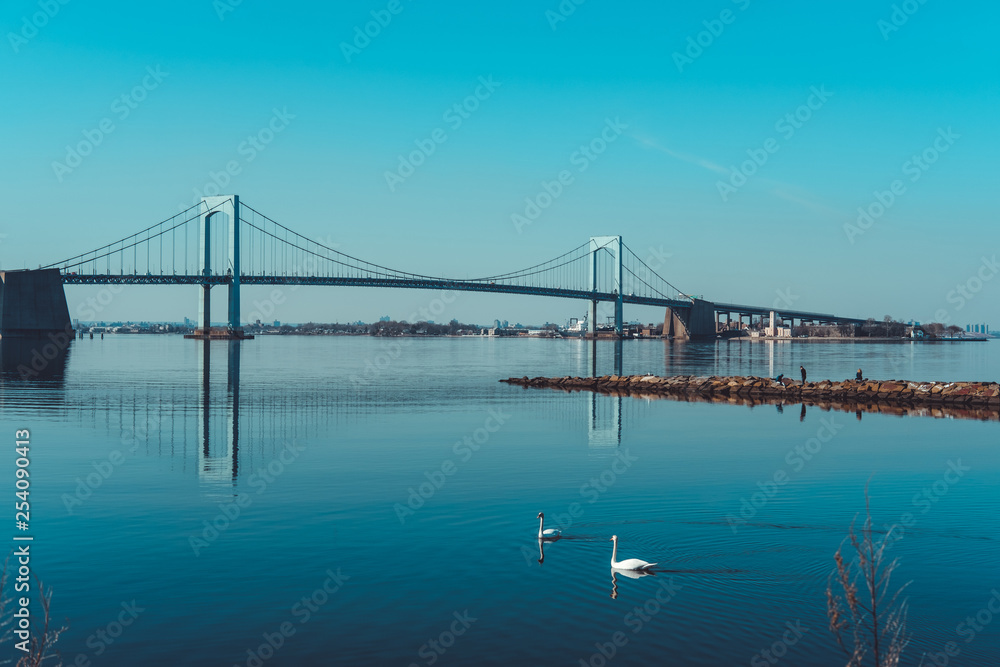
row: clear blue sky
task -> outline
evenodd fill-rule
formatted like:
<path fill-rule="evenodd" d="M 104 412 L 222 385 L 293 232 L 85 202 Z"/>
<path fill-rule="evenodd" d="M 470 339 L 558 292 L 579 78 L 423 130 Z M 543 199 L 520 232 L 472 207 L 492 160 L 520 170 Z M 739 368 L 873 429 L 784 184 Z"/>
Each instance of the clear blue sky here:
<path fill-rule="evenodd" d="M 995 158 L 1000 147 L 1000 46 L 995 38 L 1000 6 L 987 2 L 906 4 L 912 15 L 893 13 L 893 2 L 788 3 L 753 0 L 671 3 L 586 1 L 565 17 L 558 1 L 501 3 L 352 1 L 319 4 L 213 0 L 147 3 L 9 0 L 0 11 L 0 60 L 3 208 L 0 266 L 17 269 L 49 263 L 127 235 L 174 213 L 234 160 L 241 169 L 225 189 L 306 236 L 339 244 L 342 251 L 403 270 L 458 277 L 511 270 L 559 255 L 594 235 L 621 234 L 633 249 L 661 248 L 670 255 L 660 272 L 683 289 L 715 300 L 767 304 L 791 293 L 796 308 L 865 317 L 983 322 L 999 327 L 1000 270 L 988 261 L 1000 252 Z M 304 288 L 289 295 L 274 316 L 284 321 L 346 321 L 406 316 L 436 298 L 432 292 Z M 582 314 L 584 303 L 466 294 L 451 305 L 441 320 L 557 322 Z M 101 315 L 110 319 L 176 319 L 197 314 L 196 288 L 129 288 Z M 574 182 L 532 225 L 517 230 L 510 217 L 563 169 L 573 170 Z M 384 175 L 438 127 L 448 137 L 415 173 L 390 189 Z M 597 137 L 608 118 L 628 126 L 583 173 L 570 161 L 577 148 Z M 107 119 L 114 129 L 69 173 L 52 165 Z M 459 126 L 444 112 L 476 91 L 481 77 L 499 84 Z M 294 116 L 264 149 L 252 153 L 240 144 L 269 124 L 276 110 Z M 869 208 L 896 180 L 902 194 L 865 229 L 856 228 L 859 207 Z M 345 49 L 374 15 L 391 21 L 363 48 Z M 749 152 L 768 158 L 743 184 L 738 173 Z M 69 287 L 70 311 L 97 288 Z M 660 312 L 626 308 L 626 319 L 661 320 Z M 145 83 L 141 102 L 114 101 Z M 911 161 L 926 151 L 937 160 L 921 167 Z M 244 313 L 263 291 L 246 290 Z"/>

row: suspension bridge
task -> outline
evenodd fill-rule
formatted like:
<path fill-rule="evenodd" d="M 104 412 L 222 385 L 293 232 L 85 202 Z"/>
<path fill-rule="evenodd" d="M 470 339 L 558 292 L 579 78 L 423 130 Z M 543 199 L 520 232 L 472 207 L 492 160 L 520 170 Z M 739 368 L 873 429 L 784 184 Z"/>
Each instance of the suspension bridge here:
<path fill-rule="evenodd" d="M 242 201 L 238 195 L 204 197 L 199 203 L 131 235 L 95 249 L 39 268 L 39 273 L 65 284 L 201 285 L 197 331 L 203 336 L 241 337 L 240 291 L 242 286 L 277 285 L 305 285 L 421 289 L 516 294 L 589 301 L 588 334 L 597 334 L 597 307 L 602 301 L 614 305 L 614 332 L 620 336 L 623 330 L 623 310 L 625 303 L 666 308 L 664 334 L 682 338 L 714 335 L 721 327 L 720 316 L 737 314 L 741 325 L 743 317 L 759 316 L 804 322 L 861 324 L 864 320 L 772 307 L 714 303 L 689 295 L 664 278 L 622 241 L 622 236 L 597 236 L 547 261 L 514 271 L 470 279 L 456 279 L 402 271 L 353 256 L 296 232 Z M 35 292 L 34 302 L 56 300 L 52 289 L 37 285 L 16 286 L 17 272 L 5 272 L 3 315 L 0 326 L 5 335 L 18 332 L 64 329 L 61 315 L 43 327 L 44 313 L 33 313 L 28 319 L 7 314 L 31 299 L 21 292 Z M 228 292 L 227 328 L 221 332 L 211 330 L 211 289 L 225 286 Z M 65 296 L 53 309 L 65 313 Z"/>

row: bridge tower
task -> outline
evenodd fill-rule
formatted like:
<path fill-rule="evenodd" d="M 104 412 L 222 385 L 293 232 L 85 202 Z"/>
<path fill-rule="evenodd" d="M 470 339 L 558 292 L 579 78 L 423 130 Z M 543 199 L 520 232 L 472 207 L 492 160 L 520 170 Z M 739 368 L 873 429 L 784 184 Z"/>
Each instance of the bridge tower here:
<path fill-rule="evenodd" d="M 605 250 L 611 253 L 613 260 L 613 269 L 612 273 L 613 289 L 616 295 L 615 306 L 615 334 L 620 337 L 623 332 L 623 305 L 622 282 L 623 275 L 622 236 L 599 236 L 590 238 L 590 292 L 596 292 L 598 288 L 598 252 Z M 592 299 L 588 321 L 588 333 L 596 338 L 597 312 L 597 301 Z"/>
<path fill-rule="evenodd" d="M 206 278 L 213 276 L 211 241 L 211 217 L 221 213 L 229 216 L 227 252 L 224 267 L 218 267 L 231 277 L 228 286 L 228 336 L 220 337 L 243 337 L 240 322 L 240 203 L 238 195 L 204 196 L 201 201 L 200 234 L 201 275 Z M 202 285 L 202 291 L 200 297 L 198 327 L 203 336 L 208 337 L 211 331 L 211 284 L 207 280 Z"/>

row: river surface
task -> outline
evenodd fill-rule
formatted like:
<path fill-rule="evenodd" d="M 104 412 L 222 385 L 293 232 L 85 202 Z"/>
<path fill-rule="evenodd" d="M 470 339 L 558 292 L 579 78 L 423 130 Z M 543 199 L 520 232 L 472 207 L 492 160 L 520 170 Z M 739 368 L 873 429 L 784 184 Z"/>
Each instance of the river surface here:
<path fill-rule="evenodd" d="M 1000 665 L 1000 428 L 996 422 L 828 412 L 815 407 L 692 403 L 528 389 L 497 383 L 505 377 L 605 374 L 614 372 L 614 343 L 571 340 L 457 338 L 263 337 L 241 343 L 188 341 L 176 336 L 109 336 L 78 341 L 26 380 L 16 370 L 19 352 L 6 342 L 0 418 L 8 442 L 7 485 L 14 496 L 14 430 L 30 429 L 30 530 L 15 531 L 13 502 L 7 511 L 10 534 L 31 535 L 31 569 L 52 591 L 52 623 L 68 625 L 56 646 L 66 665 L 605 665 L 842 665 L 846 662 L 827 626 L 826 591 L 835 553 L 864 504 L 867 483 L 878 540 L 896 523 L 888 555 L 899 560 L 893 585 L 907 583 L 909 645 L 902 663 L 977 665 Z M 812 380 L 852 377 L 859 365 L 869 378 L 996 381 L 1000 376 L 1000 343 L 776 343 L 728 341 L 685 343 L 625 341 L 620 362 L 627 373 L 797 375 L 801 363 Z M 619 557 L 659 562 L 659 574 L 634 578 L 611 572 L 611 535 L 619 536 Z M 539 550 L 537 513 L 565 536 Z"/>

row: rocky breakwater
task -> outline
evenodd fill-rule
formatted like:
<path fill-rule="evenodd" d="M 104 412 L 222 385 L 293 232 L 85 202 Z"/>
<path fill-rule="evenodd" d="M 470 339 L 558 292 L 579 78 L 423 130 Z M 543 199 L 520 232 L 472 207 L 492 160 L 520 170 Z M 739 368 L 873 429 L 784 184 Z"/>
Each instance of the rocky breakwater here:
<path fill-rule="evenodd" d="M 754 404 L 759 403 L 785 404 L 802 403 L 826 406 L 846 411 L 887 412 L 895 414 L 919 413 L 934 416 L 962 416 L 979 419 L 1000 420 L 1000 384 L 985 382 L 932 382 L 855 380 L 810 382 L 804 383 L 786 378 L 781 381 L 753 376 L 622 376 L 612 375 L 599 377 L 511 378 L 499 381 L 525 387 L 551 388 L 572 391 L 586 390 L 618 395 L 655 396 L 685 400 Z"/>

